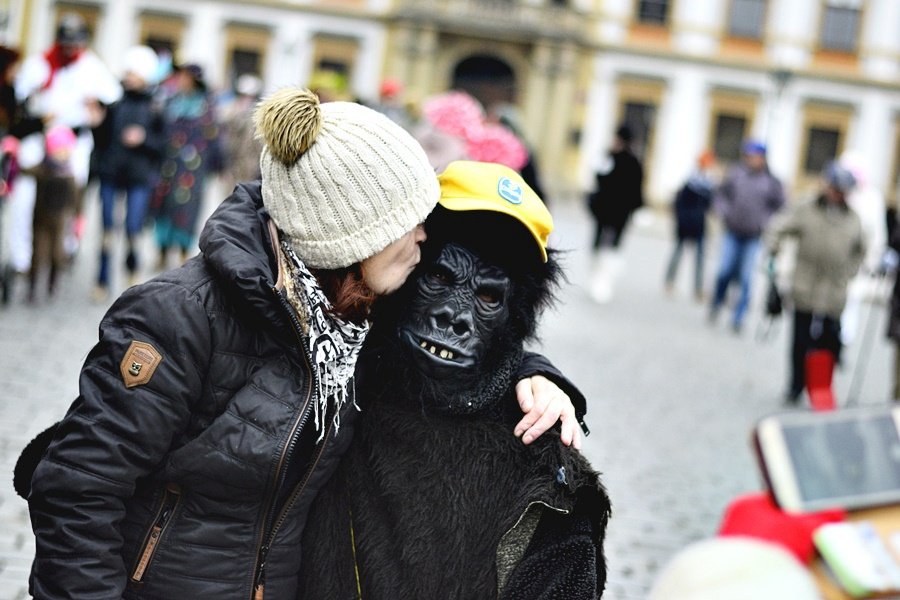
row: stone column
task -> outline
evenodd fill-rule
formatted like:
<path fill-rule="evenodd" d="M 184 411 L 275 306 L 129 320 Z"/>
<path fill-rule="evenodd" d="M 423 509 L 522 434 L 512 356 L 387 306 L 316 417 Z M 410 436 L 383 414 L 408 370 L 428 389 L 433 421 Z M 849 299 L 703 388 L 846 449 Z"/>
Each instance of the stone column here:
<path fill-rule="evenodd" d="M 670 201 L 673 193 L 691 171 L 700 152 L 704 148 L 708 126 L 709 103 L 703 67 L 688 63 L 675 67 L 667 90 L 662 97 L 655 123 L 654 146 L 654 156 L 645 156 L 645 194 L 649 201 L 664 205 Z"/>
<path fill-rule="evenodd" d="M 407 55 L 410 63 L 409 69 L 410 77 L 407 81 L 410 87 L 410 97 L 425 98 L 433 92 L 432 83 L 434 79 L 435 59 L 438 42 L 438 33 L 434 28 L 430 27 L 410 31 L 411 37 Z"/>
<path fill-rule="evenodd" d="M 108 65 L 116 76 L 120 76 L 122 68 L 121 59 L 125 51 L 134 44 L 138 36 L 135 31 L 137 20 L 136 10 L 133 0 L 114 0 L 106 3 L 102 13 L 101 24 L 95 42 L 96 51 L 104 60 L 109 61 Z"/>
<path fill-rule="evenodd" d="M 569 172 L 567 150 L 568 138 L 573 118 L 574 98 L 576 85 L 577 47 L 571 43 L 566 43 L 555 49 L 553 63 L 550 70 L 552 89 L 550 96 L 544 99 L 545 125 L 543 133 L 540 137 L 540 144 L 535 144 L 543 177 L 558 191 L 572 178 Z"/>
<path fill-rule="evenodd" d="M 892 162 L 894 158 L 892 150 L 896 146 L 895 130 L 893 126 L 896 113 L 892 109 L 888 95 L 876 88 L 869 88 L 861 94 L 858 117 L 849 134 L 845 149 L 852 149 L 860 152 L 866 162 L 865 166 L 870 182 L 889 197 L 893 192 L 894 181 L 890 181 Z"/>
<path fill-rule="evenodd" d="M 272 50 L 269 54 L 267 69 L 268 77 L 266 88 L 271 89 L 279 86 L 290 85 L 306 85 L 311 75 L 313 46 L 310 32 L 303 18 L 292 16 L 281 20 L 274 32 L 272 43 Z"/>
<path fill-rule="evenodd" d="M 194 62 L 203 66 L 209 84 L 214 88 L 221 86 L 225 79 L 224 66 L 224 20 L 223 7 L 211 2 L 205 2 L 197 5 L 190 17 L 187 30 L 184 37 L 184 47 L 182 59 L 187 62 Z"/>
<path fill-rule="evenodd" d="M 540 154 L 545 154 L 541 149 L 547 129 L 547 113 L 550 107 L 548 94 L 551 84 L 551 74 L 554 59 L 552 46 L 545 42 L 539 41 L 532 50 L 529 73 L 524 89 L 523 116 L 533 143 L 538 149 Z"/>

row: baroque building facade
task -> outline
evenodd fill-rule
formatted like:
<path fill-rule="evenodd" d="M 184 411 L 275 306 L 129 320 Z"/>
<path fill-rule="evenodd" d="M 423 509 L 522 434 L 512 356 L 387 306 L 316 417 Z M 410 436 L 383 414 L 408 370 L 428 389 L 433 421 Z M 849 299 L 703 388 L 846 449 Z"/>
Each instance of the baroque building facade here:
<path fill-rule="evenodd" d="M 413 103 L 453 87 L 467 89 L 487 105 L 502 103 L 515 107 L 548 186 L 555 197 L 582 193 L 620 122 L 629 122 L 638 133 L 638 150 L 645 162 L 649 202 L 665 205 L 704 148 L 711 148 L 724 163 L 737 159 L 741 141 L 751 136 L 768 143 L 771 168 L 799 194 L 813 186 L 825 161 L 851 148 L 865 157 L 871 180 L 896 204 L 900 174 L 900 3 L 896 0 L 444 0 L 15 0 L 5 8 L 0 28 L 4 41 L 34 53 L 50 45 L 58 15 L 69 10 L 82 13 L 93 31 L 93 47 L 115 71 L 126 47 L 141 42 L 172 53 L 176 61 L 198 62 L 206 67 L 211 83 L 224 90 L 243 72 L 260 73 L 268 89 L 294 83 L 307 84 L 322 72 L 335 73 L 352 97 L 375 102 L 381 81 L 389 76 L 403 83 L 405 98 Z"/>

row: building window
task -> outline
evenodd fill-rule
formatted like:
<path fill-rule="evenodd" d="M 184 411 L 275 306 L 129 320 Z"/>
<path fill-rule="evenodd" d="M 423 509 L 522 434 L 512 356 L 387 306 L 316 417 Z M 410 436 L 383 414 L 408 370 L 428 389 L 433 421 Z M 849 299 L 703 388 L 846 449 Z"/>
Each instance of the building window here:
<path fill-rule="evenodd" d="M 733 89 L 713 89 L 710 95 L 709 123 L 707 147 L 711 149 L 719 160 L 726 164 L 739 161 L 743 143 L 753 132 L 759 99 L 756 95 L 748 91 Z"/>
<path fill-rule="evenodd" d="M 804 161 L 804 171 L 808 174 L 813 175 L 821 173 L 825 166 L 838 155 L 840 145 L 841 131 L 835 128 L 813 126 L 808 129 L 808 141 Z"/>
<path fill-rule="evenodd" d="M 766 0 L 732 0 L 729 22 L 729 34 L 735 37 L 758 39 L 763 38 L 766 10 Z"/>
<path fill-rule="evenodd" d="M 613 124 L 613 128 L 625 123 L 632 130 L 633 136 L 632 149 L 645 165 L 645 172 L 650 173 L 654 170 L 652 164 L 654 156 L 656 118 L 666 87 L 664 81 L 624 76 L 618 81 L 617 108 L 616 119 Z M 652 174 L 648 176 L 652 180 Z"/>
<path fill-rule="evenodd" d="M 857 2 L 833 0 L 825 5 L 820 34 L 820 49 L 844 52 L 856 52 L 860 20 L 860 10 Z"/>
<path fill-rule="evenodd" d="M 656 105 L 643 102 L 629 101 L 623 105 L 623 117 L 621 121 L 631 129 L 634 136 L 632 144 L 632 148 L 636 155 L 643 160 L 648 146 L 655 118 L 656 110 Z"/>
<path fill-rule="evenodd" d="M 321 95 L 330 95 L 330 99 L 341 99 L 350 92 L 350 84 L 361 44 L 358 39 L 339 35 L 317 34 L 314 38 L 313 72 L 308 86 Z"/>
<path fill-rule="evenodd" d="M 713 137 L 713 150 L 716 157 L 724 162 L 735 162 L 739 160 L 743 141 L 747 138 L 748 126 L 748 120 L 744 115 L 724 114 L 715 115 Z"/>
<path fill-rule="evenodd" d="M 232 86 L 242 74 L 251 74 L 262 78 L 266 52 L 270 42 L 270 33 L 267 28 L 232 24 L 226 28 L 226 71 Z"/>
<path fill-rule="evenodd" d="M 145 13 L 140 16 L 140 42 L 152 48 L 161 56 L 177 57 L 186 23 L 181 16 Z"/>
<path fill-rule="evenodd" d="M 666 25 L 668 21 L 668 10 L 669 4 L 668 0 L 638 0 L 637 20 L 642 23 L 657 25 Z"/>
<path fill-rule="evenodd" d="M 840 155 L 843 150 L 850 124 L 854 114 L 854 107 L 850 105 L 830 103 L 809 102 L 803 107 L 802 142 L 798 154 L 796 185 L 799 192 L 806 193 L 817 188 L 822 170 L 828 162 Z"/>

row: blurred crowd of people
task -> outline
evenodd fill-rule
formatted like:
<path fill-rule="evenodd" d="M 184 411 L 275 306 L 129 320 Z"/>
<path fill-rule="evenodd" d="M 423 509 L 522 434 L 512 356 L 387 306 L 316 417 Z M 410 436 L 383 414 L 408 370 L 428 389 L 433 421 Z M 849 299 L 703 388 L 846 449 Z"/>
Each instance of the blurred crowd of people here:
<path fill-rule="evenodd" d="M 828 161 L 820 176 L 820 187 L 808 197 L 789 202 L 782 182 L 769 168 L 765 143 L 752 139 L 743 142 L 740 159 L 725 171 L 710 151 L 703 151 L 672 200 L 674 246 L 665 267 L 664 288 L 667 295 L 675 295 L 679 263 L 685 246 L 694 246 L 695 254 L 692 288 L 696 302 L 708 302 L 708 322 L 714 326 L 725 307 L 730 308 L 729 326 L 736 335 L 743 331 L 751 301 L 753 282 L 762 266 L 770 284 L 766 308 L 769 318 L 780 316 L 782 292 L 792 316 L 788 380 L 783 399 L 786 406 L 798 406 L 803 393 L 816 385 L 829 390 L 834 366 L 841 361 L 841 349 L 851 341 L 861 327 L 862 302 L 896 267 L 900 234 L 887 236 L 894 219 L 887 211 L 883 194 L 869 181 L 866 159 L 852 149 Z M 593 300 L 602 304 L 612 300 L 615 280 L 622 268 L 619 247 L 633 214 L 643 205 L 643 168 L 631 147 L 634 133 L 625 123 L 618 130 L 585 204 L 597 227 L 592 246 L 594 252 L 588 291 Z M 704 276 L 704 256 L 707 222 L 713 216 L 721 226 L 719 256 L 714 279 L 708 288 Z M 895 286 L 889 338 L 900 341 L 900 289 Z M 781 247 L 791 245 L 790 258 L 778 259 Z M 895 381 L 900 382 L 900 356 L 898 351 Z M 896 383 L 893 398 L 900 398 L 900 383 Z"/>
<path fill-rule="evenodd" d="M 2 288 L 4 303 L 12 300 L 14 283 L 28 273 L 27 301 L 36 302 L 56 292 L 59 273 L 72 263 L 87 228 L 84 215 L 85 191 L 95 183 L 101 206 L 101 236 L 96 264 L 94 298 L 101 301 L 111 297 L 116 270 L 112 263 L 120 236 L 124 242 L 124 268 L 128 286 L 137 282 L 147 257 L 140 256 L 142 231 L 152 225 L 157 248 L 156 269 L 169 267 L 169 253 L 174 250 L 182 261 L 194 250 L 206 180 L 220 174 L 225 182 L 258 178 L 258 147 L 247 118 L 262 89 L 260 78 L 248 73 L 237 79 L 234 93 L 217 94 L 209 88 L 201 65 L 190 63 L 173 65 L 171 58 L 146 46 L 131 47 L 122 58 L 122 71 L 116 75 L 89 47 L 89 30 L 80 15 L 70 13 L 62 15 L 51 48 L 24 58 L 16 48 L 0 47 L 0 117 L 2 197 Z"/>

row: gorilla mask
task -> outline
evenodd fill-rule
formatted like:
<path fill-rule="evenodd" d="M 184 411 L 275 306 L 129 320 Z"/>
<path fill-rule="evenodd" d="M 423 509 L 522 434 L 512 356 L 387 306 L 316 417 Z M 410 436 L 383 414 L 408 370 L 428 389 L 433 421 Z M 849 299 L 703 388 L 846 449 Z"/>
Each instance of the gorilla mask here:
<path fill-rule="evenodd" d="M 495 331 L 504 327 L 508 320 L 511 281 L 505 270 L 484 261 L 467 249 L 455 243 L 448 243 L 440 252 L 432 265 L 417 279 L 407 318 L 400 328 L 401 338 L 417 367 L 423 374 L 436 380 L 445 380 L 471 372 L 484 360 Z"/>
<path fill-rule="evenodd" d="M 385 299 L 375 320 L 373 335 L 382 339 L 392 384 L 384 380 L 385 386 L 405 389 L 401 396 L 429 412 L 460 415 L 480 413 L 497 406 L 501 397 L 509 390 L 526 341 L 534 332 L 537 312 L 550 301 L 560 269 L 553 258 L 546 263 L 539 259 L 533 240 L 525 229 L 507 216 L 484 212 L 454 213 L 438 207 L 426 223 L 428 238 L 422 247 L 422 262 L 400 292 Z"/>

